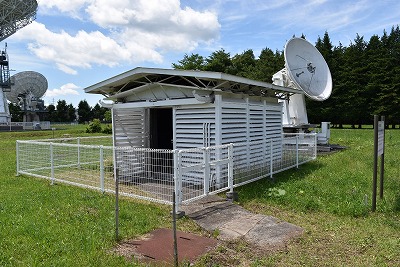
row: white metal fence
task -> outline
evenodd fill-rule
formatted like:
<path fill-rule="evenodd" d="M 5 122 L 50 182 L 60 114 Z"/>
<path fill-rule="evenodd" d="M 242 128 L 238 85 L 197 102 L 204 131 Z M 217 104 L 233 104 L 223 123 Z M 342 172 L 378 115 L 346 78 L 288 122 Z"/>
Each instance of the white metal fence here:
<path fill-rule="evenodd" d="M 242 149 L 240 146 L 232 144 L 212 147 L 177 150 L 168 150 L 130 147 L 113 147 L 111 137 L 69 138 L 58 139 L 17 141 L 17 174 L 23 174 L 48 179 L 52 182 L 61 182 L 111 193 L 115 192 L 115 181 L 118 181 L 120 194 L 167 204 L 172 203 L 172 193 L 176 192 L 178 205 L 211 194 L 231 190 L 235 187 L 266 177 L 271 177 L 275 173 L 298 166 L 316 158 L 316 134 L 304 134 L 302 135 L 286 135 L 280 140 L 272 140 L 265 147 L 265 153 L 256 164 L 249 166 L 244 164 L 245 158 L 241 156 L 235 156 L 235 151 Z"/>
<path fill-rule="evenodd" d="M 39 121 L 35 122 L 14 122 L 0 123 L 0 128 L 1 126 L 2 130 L 7 131 L 20 130 L 18 129 L 25 130 L 46 130 L 51 129 L 50 126 L 50 121 Z"/>

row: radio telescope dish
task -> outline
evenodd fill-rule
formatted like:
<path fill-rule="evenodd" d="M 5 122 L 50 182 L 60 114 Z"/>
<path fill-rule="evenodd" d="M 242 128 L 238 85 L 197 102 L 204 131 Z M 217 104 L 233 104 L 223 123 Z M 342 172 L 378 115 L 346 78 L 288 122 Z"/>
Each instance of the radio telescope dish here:
<path fill-rule="evenodd" d="M 319 51 L 309 42 L 302 38 L 291 38 L 286 45 L 284 54 L 285 58 L 285 67 L 290 80 L 310 98 L 317 101 L 322 101 L 328 99 L 332 91 L 332 77 L 328 66 L 325 60 Z"/>
<path fill-rule="evenodd" d="M 14 84 L 11 87 L 11 92 L 6 92 L 6 96 L 9 101 L 13 103 L 18 103 L 20 98 L 29 96 L 33 97 L 37 99 L 41 98 L 45 93 L 48 88 L 48 83 L 46 78 L 41 74 L 37 72 L 31 71 L 24 71 L 11 76 Z"/>
<path fill-rule="evenodd" d="M 37 0 L 0 0 L 0 41 L 2 41 L 13 34 L 20 29 L 31 23 L 36 17 L 36 12 L 38 5 Z"/>
<path fill-rule="evenodd" d="M 328 66 L 325 60 L 319 51 L 309 42 L 302 38 L 292 38 L 287 43 L 284 51 L 285 63 L 285 67 L 281 70 L 274 74 L 272 78 L 273 84 L 298 89 L 299 93 L 286 96 L 284 100 L 280 100 L 283 104 L 283 115 L 282 119 L 284 127 L 291 128 L 306 129 L 309 127 L 304 94 L 313 100 L 320 101 L 326 100 L 330 97 L 332 90 L 332 77 Z"/>

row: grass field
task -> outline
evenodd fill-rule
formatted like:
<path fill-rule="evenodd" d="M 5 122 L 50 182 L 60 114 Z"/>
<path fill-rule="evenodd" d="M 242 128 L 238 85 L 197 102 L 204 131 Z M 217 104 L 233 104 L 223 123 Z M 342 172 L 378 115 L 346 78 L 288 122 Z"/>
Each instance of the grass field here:
<path fill-rule="evenodd" d="M 275 252 L 260 251 L 239 240 L 223 243 L 215 250 L 202 257 L 195 266 L 400 266 L 400 148 L 400 130 L 386 130 L 385 168 L 385 194 L 383 200 L 378 199 L 376 213 L 370 212 L 371 204 L 373 156 L 373 131 L 369 129 L 332 129 L 330 142 L 348 146 L 346 150 L 333 154 L 319 157 L 316 161 L 303 165 L 297 170 L 291 170 L 275 175 L 274 180 L 263 180 L 238 188 L 240 205 L 254 212 L 271 215 L 302 227 L 306 230 L 302 237 L 288 244 L 286 248 Z M 116 244 L 114 233 L 114 196 L 74 187 L 58 184 L 51 186 L 49 181 L 23 176 L 15 177 L 15 140 L 51 138 L 53 133 L 49 131 L 0 133 L 0 266 L 136 266 L 140 264 L 111 252 Z M 121 199 L 120 232 L 122 238 L 133 238 L 161 227 L 170 227 L 169 207 L 128 199 Z M 61 126 L 65 128 L 54 132 L 56 138 L 68 133 L 73 136 L 85 136 L 85 126 Z M 178 227 L 182 230 L 204 234 L 199 228 L 187 219 L 180 219 Z"/>

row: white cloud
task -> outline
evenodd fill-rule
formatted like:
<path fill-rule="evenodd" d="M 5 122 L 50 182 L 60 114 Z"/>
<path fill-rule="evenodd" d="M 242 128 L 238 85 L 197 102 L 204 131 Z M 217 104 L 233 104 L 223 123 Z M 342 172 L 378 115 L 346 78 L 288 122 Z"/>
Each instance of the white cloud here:
<path fill-rule="evenodd" d="M 53 62 L 58 69 L 69 74 L 77 74 L 78 68 L 90 68 L 94 65 L 105 65 L 111 67 L 126 64 L 148 62 L 161 63 L 163 59 L 163 54 L 171 51 L 188 52 L 194 49 L 201 43 L 209 43 L 218 38 L 220 27 L 216 14 L 210 11 L 197 11 L 189 7 L 181 8 L 179 0 L 76 0 L 69 1 L 61 0 L 42 0 L 39 4 L 42 9 L 53 10 L 69 13 L 73 18 L 77 18 L 78 14 L 84 12 L 84 16 L 100 27 L 96 30 L 88 31 L 82 29 L 72 34 L 66 31 L 54 32 L 42 23 L 35 22 L 16 33 L 13 37 L 22 40 L 27 40 L 29 50 L 39 58 L 48 62 Z M 84 27 L 84 24 L 78 24 L 78 27 Z"/>
<path fill-rule="evenodd" d="M 92 0 L 67 0 L 69 1 L 61 0 L 39 0 L 39 8 L 45 13 L 50 10 L 55 9 L 59 10 L 63 13 L 68 13 L 74 17 L 77 17 L 78 15 L 79 10 L 83 8 L 88 3 L 92 2 Z"/>
<path fill-rule="evenodd" d="M 77 90 L 81 88 L 72 83 L 68 83 L 68 84 L 63 85 L 58 89 L 47 90 L 45 94 L 45 97 L 55 97 L 60 96 L 75 95 L 79 95 L 79 93 Z"/>

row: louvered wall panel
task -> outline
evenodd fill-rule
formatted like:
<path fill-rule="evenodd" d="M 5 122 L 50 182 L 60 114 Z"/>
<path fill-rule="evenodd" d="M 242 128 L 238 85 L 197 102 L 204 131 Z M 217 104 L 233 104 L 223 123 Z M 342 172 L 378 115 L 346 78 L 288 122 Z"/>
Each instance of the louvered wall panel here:
<path fill-rule="evenodd" d="M 208 132 L 209 139 L 206 143 L 212 146 L 215 145 L 215 108 L 211 106 L 206 107 L 185 107 L 177 108 L 175 114 L 175 124 L 176 144 L 175 149 L 181 149 L 197 147 L 203 147 L 206 141 L 205 138 L 205 131 L 209 130 L 209 134 Z"/>
<path fill-rule="evenodd" d="M 137 108 L 133 109 L 113 109 L 113 126 L 115 146 L 123 149 L 115 149 L 116 165 L 118 172 L 120 181 L 129 182 L 140 179 L 145 176 L 145 171 L 144 167 L 146 164 L 146 159 L 139 153 L 133 153 L 129 150 L 124 149 L 125 148 L 144 147 L 146 142 L 145 109 L 141 108 Z"/>
<path fill-rule="evenodd" d="M 119 147 L 124 147 L 128 146 L 133 147 L 144 147 L 146 139 L 145 126 L 145 110 L 141 108 L 137 108 L 133 109 L 113 109 L 114 130 L 115 140 L 115 145 Z"/>
<path fill-rule="evenodd" d="M 281 158 L 282 148 L 282 109 L 280 105 L 276 103 L 251 103 L 243 101 L 225 99 L 222 109 L 222 127 L 222 144 L 234 143 L 235 169 L 247 169 L 253 166 L 264 165 L 268 165 L 270 161 L 270 156 L 271 150 L 269 141 L 274 140 L 272 150 L 273 158 Z"/>
<path fill-rule="evenodd" d="M 175 116 L 175 149 L 186 149 L 198 147 L 211 146 L 215 145 L 215 106 L 200 107 L 188 106 L 186 107 L 181 107 L 176 109 Z M 182 176 L 183 181 L 188 183 L 199 184 L 203 183 L 203 177 L 204 173 L 199 171 L 193 171 Z M 187 163 L 191 162 L 195 164 L 198 163 L 198 156 L 194 155 L 194 159 L 186 158 L 185 159 Z M 211 170 L 211 177 L 213 174 Z"/>

